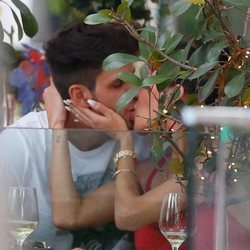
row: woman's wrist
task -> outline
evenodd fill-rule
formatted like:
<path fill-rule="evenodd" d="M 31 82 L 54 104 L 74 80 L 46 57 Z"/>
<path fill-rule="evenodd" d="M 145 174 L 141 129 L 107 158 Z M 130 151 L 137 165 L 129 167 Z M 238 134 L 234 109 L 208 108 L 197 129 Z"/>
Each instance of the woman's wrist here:
<path fill-rule="evenodd" d="M 127 133 L 123 133 L 122 136 L 121 135 L 119 142 L 120 140 L 120 150 L 129 150 L 133 151 L 134 149 L 134 143 L 133 138 L 131 132 L 125 132 Z"/>

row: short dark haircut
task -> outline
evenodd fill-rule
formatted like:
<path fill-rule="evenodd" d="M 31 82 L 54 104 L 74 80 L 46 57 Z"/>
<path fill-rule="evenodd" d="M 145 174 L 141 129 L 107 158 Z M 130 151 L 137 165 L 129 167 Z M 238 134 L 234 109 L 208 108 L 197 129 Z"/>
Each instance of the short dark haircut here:
<path fill-rule="evenodd" d="M 78 83 L 83 84 L 91 90 L 95 90 L 95 84 L 96 78 L 102 69 L 102 64 L 105 58 L 111 54 L 116 53 L 121 53 L 134 54 L 138 53 L 138 41 L 130 35 L 128 31 L 120 24 L 116 23 L 101 24 L 95 25 L 88 25 L 83 22 L 76 22 L 67 26 L 61 30 L 51 39 L 44 44 L 45 54 L 47 60 L 50 66 L 54 83 L 61 95 L 63 99 L 69 98 L 68 90 L 71 84 Z"/>

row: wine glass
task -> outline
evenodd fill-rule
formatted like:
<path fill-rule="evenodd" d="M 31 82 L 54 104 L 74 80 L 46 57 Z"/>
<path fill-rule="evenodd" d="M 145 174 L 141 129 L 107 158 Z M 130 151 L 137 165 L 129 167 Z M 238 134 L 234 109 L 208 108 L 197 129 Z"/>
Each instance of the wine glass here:
<path fill-rule="evenodd" d="M 38 208 L 37 194 L 35 188 L 21 187 L 10 187 L 8 194 L 8 218 L 9 230 L 11 234 L 16 240 L 19 250 L 23 250 L 23 243 L 26 238 L 30 235 L 37 226 L 39 221 Z"/>
<path fill-rule="evenodd" d="M 181 205 L 181 199 L 180 194 L 176 193 L 166 193 L 164 197 L 163 202 L 161 208 L 159 223 L 159 228 L 162 233 L 170 243 L 172 247 L 172 250 L 178 250 L 181 244 L 186 240 L 187 236 L 187 229 L 186 212 Z"/>

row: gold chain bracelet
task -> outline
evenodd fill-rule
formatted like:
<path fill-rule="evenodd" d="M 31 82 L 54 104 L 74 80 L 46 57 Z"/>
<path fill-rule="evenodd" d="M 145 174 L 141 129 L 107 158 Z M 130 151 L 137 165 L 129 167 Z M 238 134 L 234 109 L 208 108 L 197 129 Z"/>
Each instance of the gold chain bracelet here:
<path fill-rule="evenodd" d="M 128 157 L 132 157 L 134 160 L 136 157 L 135 152 L 131 150 L 122 150 L 118 152 L 117 152 L 114 158 L 114 162 L 116 169 L 118 164 L 119 159 Z"/>

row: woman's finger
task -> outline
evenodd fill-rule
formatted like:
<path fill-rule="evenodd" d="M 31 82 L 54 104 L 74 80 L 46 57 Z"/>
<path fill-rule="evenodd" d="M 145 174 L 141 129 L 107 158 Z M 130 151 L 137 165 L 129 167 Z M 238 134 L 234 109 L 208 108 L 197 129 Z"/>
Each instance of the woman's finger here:
<path fill-rule="evenodd" d="M 88 99 L 87 101 L 91 108 L 93 110 L 97 113 L 102 114 L 104 116 L 109 116 L 115 112 L 115 111 L 107 107 L 101 103 L 91 99 Z"/>

